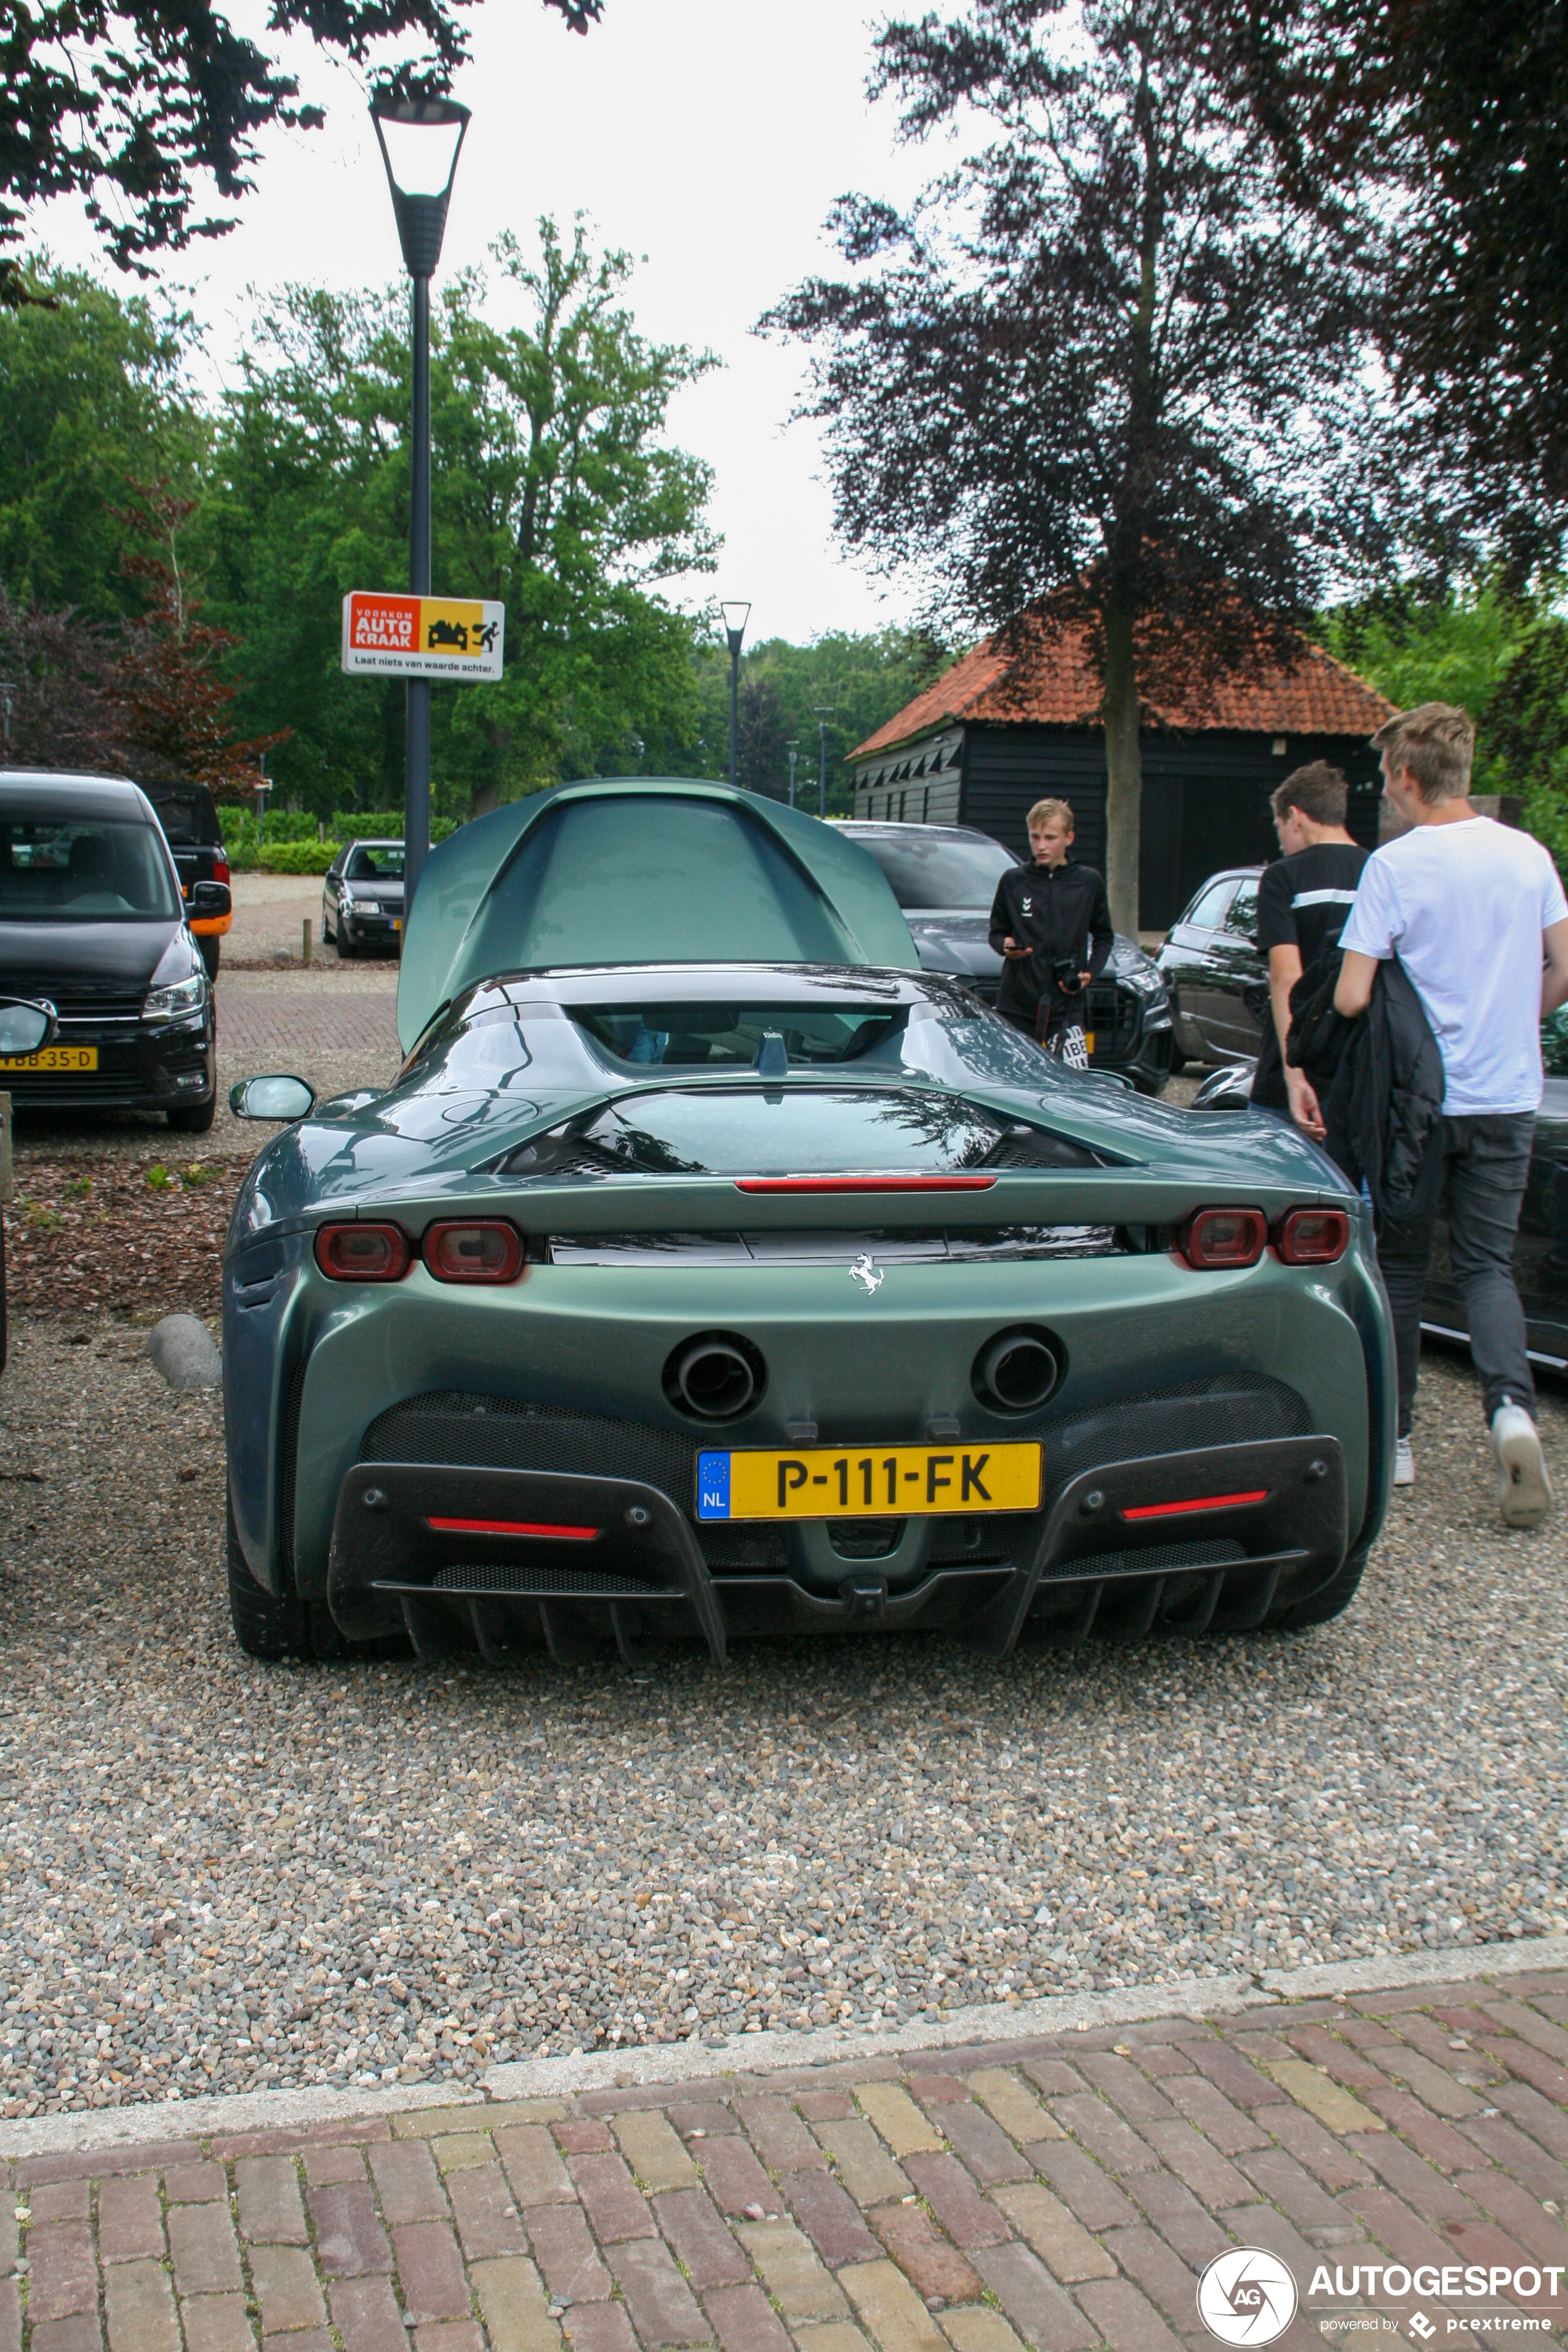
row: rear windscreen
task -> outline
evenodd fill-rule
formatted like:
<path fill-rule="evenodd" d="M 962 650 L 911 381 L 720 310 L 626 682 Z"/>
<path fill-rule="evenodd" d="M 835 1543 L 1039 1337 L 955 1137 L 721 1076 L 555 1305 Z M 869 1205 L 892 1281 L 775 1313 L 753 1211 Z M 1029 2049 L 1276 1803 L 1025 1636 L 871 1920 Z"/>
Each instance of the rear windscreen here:
<path fill-rule="evenodd" d="M 766 1034 L 783 1035 L 791 1066 L 839 1064 L 853 1061 L 876 1047 L 904 1024 L 904 1009 L 808 1006 L 688 1002 L 664 1005 L 572 1007 L 572 1016 L 605 1050 L 633 1064 L 668 1066 L 752 1066 Z"/>
<path fill-rule="evenodd" d="M 725 1087 L 651 1092 L 585 1113 L 530 1141 L 504 1161 L 506 1172 L 552 1176 L 626 1173 L 743 1175 L 937 1173 L 1013 1169 L 1087 1167 L 1101 1163 L 1089 1148 L 947 1095 L 908 1088 Z"/>
<path fill-rule="evenodd" d="M 901 908 L 991 910 L 1001 875 L 1012 870 L 1016 862 L 998 843 L 984 838 L 967 841 L 936 834 L 923 839 L 912 824 L 896 835 L 861 834 L 854 835 L 879 864 Z"/>
<path fill-rule="evenodd" d="M 163 834 L 150 823 L 90 818 L 72 819 L 52 813 L 20 814 L 13 810 L 0 817 L 0 920 L 53 922 L 178 919 L 182 908 Z"/>
<path fill-rule="evenodd" d="M 201 845 L 218 845 L 222 838 L 212 794 L 205 790 L 155 785 L 145 789 L 171 845 L 181 848 Z"/>

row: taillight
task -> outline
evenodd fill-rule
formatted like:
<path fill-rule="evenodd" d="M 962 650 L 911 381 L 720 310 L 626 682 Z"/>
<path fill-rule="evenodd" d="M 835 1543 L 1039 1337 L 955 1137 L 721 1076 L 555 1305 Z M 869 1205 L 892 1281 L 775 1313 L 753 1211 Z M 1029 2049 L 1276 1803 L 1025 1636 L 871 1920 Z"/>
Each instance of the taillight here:
<path fill-rule="evenodd" d="M 226 852 L 220 851 L 216 854 L 214 861 L 214 879 L 226 886 L 231 884 L 231 876 Z"/>
<path fill-rule="evenodd" d="M 1284 1263 L 1294 1265 L 1313 1265 L 1334 1262 L 1344 1254 L 1350 1240 L 1350 1219 L 1345 1210 L 1300 1208 L 1289 1213 L 1279 1223 L 1274 1237 L 1278 1255 Z"/>
<path fill-rule="evenodd" d="M 336 1280 L 360 1282 L 395 1282 L 404 1277 L 413 1256 L 407 1235 L 395 1223 L 355 1223 L 321 1225 L 315 1237 L 315 1256 L 322 1272 Z"/>
<path fill-rule="evenodd" d="M 436 1279 L 446 1283 L 491 1285 L 510 1283 L 517 1278 L 524 1264 L 523 1242 L 514 1227 L 501 1220 L 437 1222 L 426 1229 L 422 1249 L 426 1269 Z"/>
<path fill-rule="evenodd" d="M 1177 1249 L 1190 1265 L 1201 1270 L 1225 1270 L 1248 1267 L 1258 1261 L 1268 1240 L 1268 1227 L 1261 1212 L 1254 1208 L 1211 1208 L 1196 1211 L 1177 1235 Z"/>

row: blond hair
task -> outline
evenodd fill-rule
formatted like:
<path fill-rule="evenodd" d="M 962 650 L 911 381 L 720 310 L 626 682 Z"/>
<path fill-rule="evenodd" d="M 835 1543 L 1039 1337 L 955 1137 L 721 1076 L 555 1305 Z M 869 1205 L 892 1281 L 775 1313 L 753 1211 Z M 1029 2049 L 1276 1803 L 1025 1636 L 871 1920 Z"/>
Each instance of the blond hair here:
<path fill-rule="evenodd" d="M 1423 802 L 1435 805 L 1469 793 L 1475 738 L 1474 723 L 1461 708 L 1429 701 L 1400 714 L 1384 724 L 1371 738 L 1372 747 L 1386 754 L 1390 772 L 1406 772 L 1414 782 Z"/>
<path fill-rule="evenodd" d="M 1075 832 L 1075 821 L 1071 805 L 1059 798 L 1046 798 L 1036 803 L 1027 813 L 1026 824 L 1030 830 L 1058 819 L 1069 835 Z"/>

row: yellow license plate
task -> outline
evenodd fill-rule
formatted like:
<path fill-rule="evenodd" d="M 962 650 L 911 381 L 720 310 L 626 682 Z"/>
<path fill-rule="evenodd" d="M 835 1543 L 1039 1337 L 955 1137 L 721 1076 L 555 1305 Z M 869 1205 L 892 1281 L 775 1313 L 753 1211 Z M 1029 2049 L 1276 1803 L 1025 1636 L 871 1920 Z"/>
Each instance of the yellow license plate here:
<path fill-rule="evenodd" d="M 697 1457 L 697 1516 L 700 1521 L 899 1517 L 1037 1509 L 1041 1493 L 1041 1448 L 1038 1444 L 1010 1444 L 907 1447 L 816 1448 L 795 1451 L 703 1451 Z"/>
<path fill-rule="evenodd" d="M 70 1047 L 54 1046 L 26 1055 L 0 1057 L 0 1071 L 62 1071 L 78 1072 L 96 1070 L 98 1066 L 98 1049 L 94 1047 Z"/>
<path fill-rule="evenodd" d="M 1092 1055 L 1095 1049 L 1095 1031 L 1089 1030 L 1085 1032 L 1085 1042 L 1086 1051 Z"/>

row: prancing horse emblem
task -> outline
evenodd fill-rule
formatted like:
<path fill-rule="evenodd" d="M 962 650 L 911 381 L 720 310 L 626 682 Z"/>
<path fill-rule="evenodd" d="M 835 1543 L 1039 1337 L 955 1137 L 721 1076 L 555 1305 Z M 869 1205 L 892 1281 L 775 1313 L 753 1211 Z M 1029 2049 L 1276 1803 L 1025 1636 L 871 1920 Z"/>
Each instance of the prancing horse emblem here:
<path fill-rule="evenodd" d="M 873 1296 L 884 1280 L 884 1271 L 876 1267 L 869 1255 L 863 1253 L 855 1260 L 850 1269 L 851 1277 L 863 1285 L 868 1297 Z"/>

